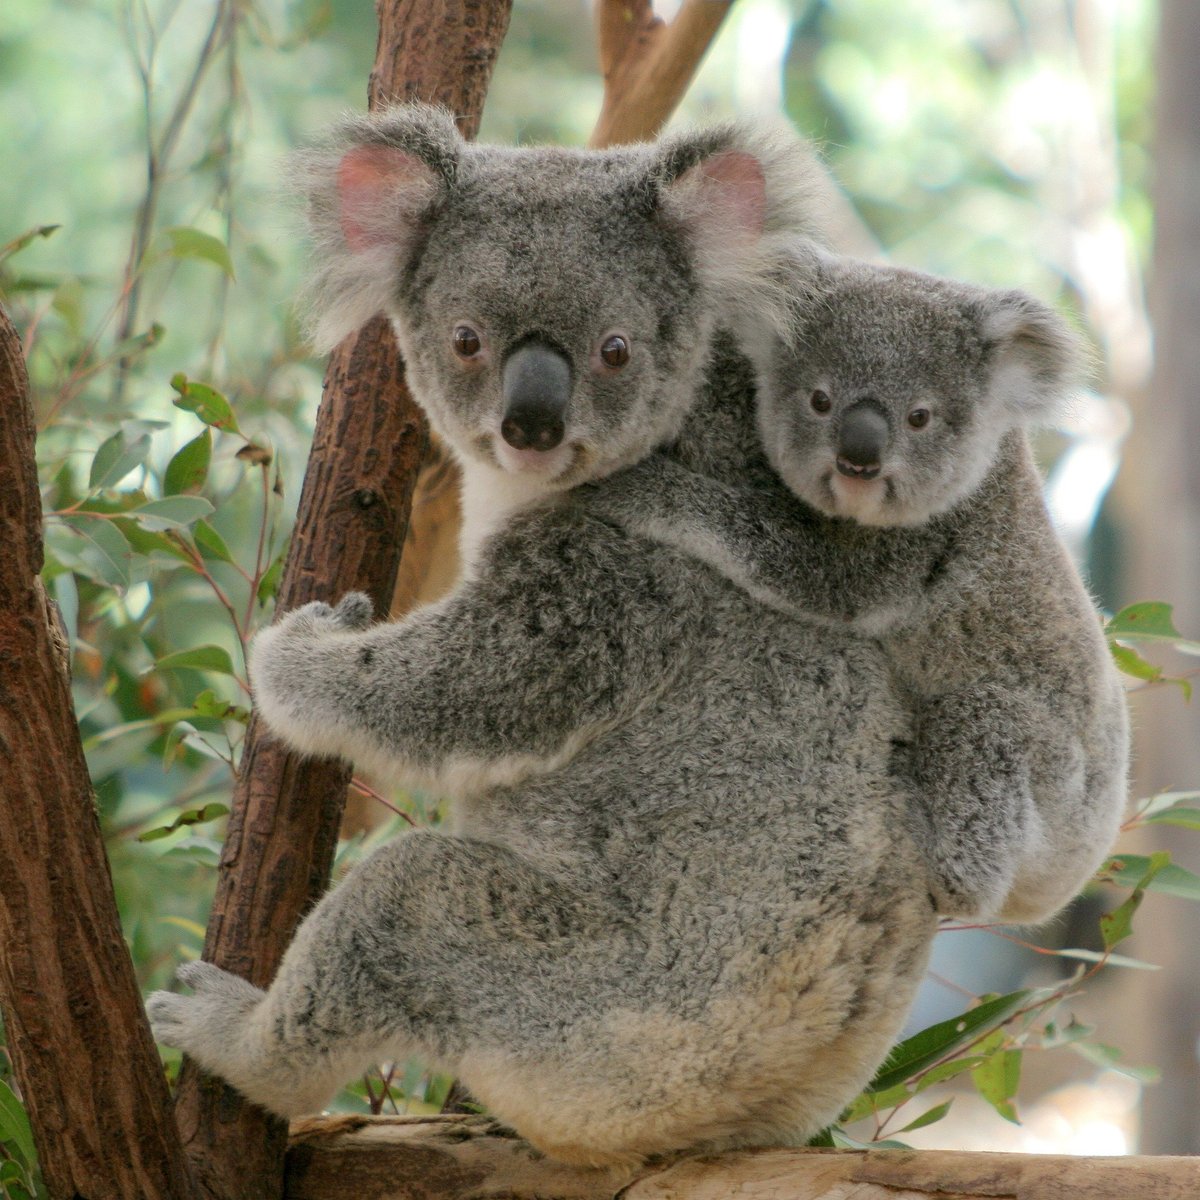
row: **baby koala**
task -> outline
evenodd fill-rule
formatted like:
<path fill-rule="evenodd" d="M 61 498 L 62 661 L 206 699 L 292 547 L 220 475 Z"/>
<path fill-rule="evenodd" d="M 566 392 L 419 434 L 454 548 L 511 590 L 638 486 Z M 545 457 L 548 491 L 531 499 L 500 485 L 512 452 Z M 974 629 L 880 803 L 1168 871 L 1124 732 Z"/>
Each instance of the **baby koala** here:
<path fill-rule="evenodd" d="M 1029 923 L 1045 920 L 1076 894 L 1111 848 L 1125 805 L 1129 729 L 1122 689 L 1089 595 L 1050 525 L 1024 430 L 1054 414 L 1082 359 L 1077 340 L 1054 312 L 1022 292 L 989 290 L 901 269 L 875 266 L 804 248 L 795 257 L 798 328 L 787 344 L 750 330 L 745 340 L 759 377 L 758 426 L 767 457 L 795 497 L 752 477 L 741 486 L 723 485 L 658 454 L 593 488 L 591 510 L 702 559 L 766 605 L 878 638 L 917 717 L 912 741 L 897 747 L 896 770 L 911 782 L 914 829 L 928 856 L 934 900 L 943 916 Z"/>

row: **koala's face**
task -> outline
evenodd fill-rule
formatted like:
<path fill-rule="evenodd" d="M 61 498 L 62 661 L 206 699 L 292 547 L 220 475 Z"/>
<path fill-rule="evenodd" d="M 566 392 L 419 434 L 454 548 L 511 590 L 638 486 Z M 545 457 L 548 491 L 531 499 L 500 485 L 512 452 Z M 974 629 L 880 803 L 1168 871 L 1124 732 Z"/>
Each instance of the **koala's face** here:
<path fill-rule="evenodd" d="M 375 117 L 348 122 L 332 144 L 299 160 L 316 240 L 317 336 L 328 344 L 382 309 L 395 327 L 414 392 L 435 428 L 466 463 L 480 463 L 549 490 L 562 489 L 627 465 L 676 433 L 696 391 L 717 317 L 757 304 L 757 257 L 770 237 L 805 232 L 811 207 L 803 193 L 813 175 L 806 154 L 794 139 L 775 139 L 728 127 L 654 144 L 602 152 L 484 147 L 463 143 L 447 114 L 419 106 L 403 106 Z"/>
<path fill-rule="evenodd" d="M 401 277 L 392 311 L 414 392 L 424 402 L 434 426 L 461 454 L 514 474 L 536 475 L 564 487 L 615 469 L 674 432 L 690 400 L 711 330 L 686 242 L 626 179 L 613 178 L 612 164 L 599 157 L 552 150 L 506 152 L 465 150 L 459 172 L 460 183 L 429 222 L 427 232 Z"/>
<path fill-rule="evenodd" d="M 830 258 L 823 266 L 824 284 L 796 342 L 776 347 L 764 372 L 759 418 L 764 445 L 773 464 L 793 492 L 824 513 L 876 526 L 916 525 L 948 510 L 975 490 L 996 458 L 1003 437 L 1017 425 L 1049 415 L 1077 358 L 1073 336 L 1052 312 L 1020 293 L 990 291 L 911 272 Z"/>

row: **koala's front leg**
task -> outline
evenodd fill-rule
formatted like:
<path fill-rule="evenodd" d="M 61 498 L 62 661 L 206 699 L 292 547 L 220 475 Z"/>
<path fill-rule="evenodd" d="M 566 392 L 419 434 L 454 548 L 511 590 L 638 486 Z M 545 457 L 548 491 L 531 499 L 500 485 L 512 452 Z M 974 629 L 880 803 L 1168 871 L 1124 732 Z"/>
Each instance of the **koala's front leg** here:
<path fill-rule="evenodd" d="M 519 1027 L 523 989 L 555 959 L 604 940 L 614 923 L 574 889 L 503 847 L 423 831 L 395 839 L 358 866 L 322 900 L 302 924 L 269 989 L 264 992 L 206 962 L 184 965 L 177 974 L 194 994 L 152 993 L 146 1004 L 156 1040 L 180 1048 L 209 1073 L 219 1075 L 254 1102 L 286 1118 L 321 1109 L 341 1085 L 373 1063 L 418 1054 L 454 1069 L 468 1041 L 504 1045 L 509 1024 Z M 471 1009 L 477 1003 L 494 1016 L 480 1019 Z"/>
<path fill-rule="evenodd" d="M 258 635 L 249 670 L 260 712 L 272 730 L 301 751 L 348 757 L 430 787 L 465 777 L 511 781 L 560 755 L 572 753 L 607 722 L 618 720 L 661 688 L 680 664 L 679 645 L 691 622 L 703 619 L 687 574 L 673 557 L 595 521 L 558 519 L 528 520 L 495 543 L 474 574 L 448 598 L 399 622 L 365 627 L 370 610 L 362 597 L 348 597 L 335 609 L 309 604 Z"/>
<path fill-rule="evenodd" d="M 909 751 L 909 769 L 915 789 L 915 802 L 922 827 L 919 835 L 932 871 L 933 895 L 940 915 L 963 919 L 991 919 L 997 917 L 1026 858 L 1041 843 L 1041 825 L 1032 794 L 1028 748 L 1030 744 L 1029 709 L 1021 703 L 1021 696 L 1002 686 L 979 685 L 921 702 L 918 707 L 915 736 Z"/>

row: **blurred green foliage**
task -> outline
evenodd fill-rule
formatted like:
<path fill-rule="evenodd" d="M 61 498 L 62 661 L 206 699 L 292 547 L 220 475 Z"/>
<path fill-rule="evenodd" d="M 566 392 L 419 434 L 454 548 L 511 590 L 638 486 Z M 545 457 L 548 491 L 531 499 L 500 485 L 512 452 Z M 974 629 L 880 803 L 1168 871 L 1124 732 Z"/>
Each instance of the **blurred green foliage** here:
<path fill-rule="evenodd" d="M 163 986 L 179 957 L 198 954 L 246 711 L 244 644 L 270 612 L 319 395 L 321 366 L 308 356 L 291 307 L 305 256 L 289 210 L 284 155 L 347 107 L 362 107 L 376 37 L 372 7 L 355 0 L 6 0 L 0 35 L 0 294 L 25 338 L 40 429 L 39 460 L 47 511 L 47 578 L 71 633 L 76 703 L 101 810 L 125 930 L 143 987 Z M 739 0 L 684 105 L 681 119 L 783 113 L 820 143 L 862 223 L 858 236 L 912 266 L 1030 290 L 1087 309 L 1097 285 L 1080 273 L 1080 243 L 1115 224 L 1129 233 L 1116 253 L 1145 254 L 1150 218 L 1146 184 L 1153 4 L 1146 0 L 1097 7 L 1050 0 Z M 589 6 L 580 0 L 517 0 L 481 134 L 498 141 L 584 143 L 601 100 Z M 1005 1116 L 1016 1084 L 1011 1053 L 1031 1038 L 1093 1045 L 1077 1029 L 1067 1038 L 1046 1016 L 1066 991 L 1008 999 L 969 1021 L 976 1038 L 929 1033 L 897 1075 L 896 1061 L 846 1115 L 877 1121 L 928 1085 L 963 1070 Z M 411 1064 L 348 1092 L 345 1103 L 380 1109 L 397 1097 L 437 1104 L 447 1084 Z M 22 1126 L 0 1078 L 0 1194 L 33 1190 Z M 407 821 L 437 821 L 422 796 L 379 796 L 403 815 L 342 845 L 338 870 Z M 1110 874 L 1139 895 L 1164 877 L 1151 861 L 1114 864 Z M 935 1107 L 908 1127 L 939 1118 Z"/>

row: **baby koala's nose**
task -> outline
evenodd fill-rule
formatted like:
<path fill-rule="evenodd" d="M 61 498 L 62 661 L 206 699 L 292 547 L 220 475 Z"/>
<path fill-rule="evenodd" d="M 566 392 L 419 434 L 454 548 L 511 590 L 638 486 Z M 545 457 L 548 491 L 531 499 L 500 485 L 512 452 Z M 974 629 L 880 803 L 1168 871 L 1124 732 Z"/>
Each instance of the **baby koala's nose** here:
<path fill-rule="evenodd" d="M 888 441 L 889 428 L 886 416 L 874 400 L 866 399 L 857 402 L 844 412 L 839 428 L 836 464 L 839 473 L 847 477 L 868 480 L 877 477 L 881 471 L 882 457 Z"/>

